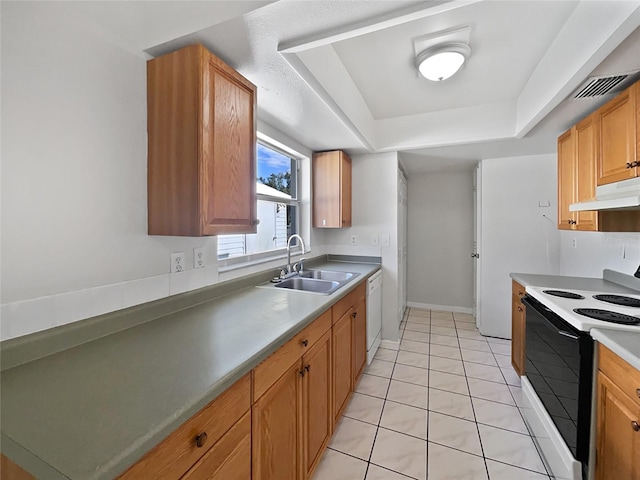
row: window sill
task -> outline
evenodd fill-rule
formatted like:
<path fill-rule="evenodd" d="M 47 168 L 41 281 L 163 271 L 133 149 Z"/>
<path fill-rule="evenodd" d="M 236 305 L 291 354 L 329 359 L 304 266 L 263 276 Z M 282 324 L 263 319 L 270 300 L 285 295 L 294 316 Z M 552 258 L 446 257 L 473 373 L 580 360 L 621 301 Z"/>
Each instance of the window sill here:
<path fill-rule="evenodd" d="M 270 252 L 268 256 L 264 256 L 265 253 L 254 254 L 218 260 L 218 272 L 221 273 L 229 272 L 262 264 L 266 264 L 280 260 L 286 260 L 287 256 L 286 250 L 280 250 L 276 251 Z M 291 258 L 297 261 L 302 254 L 300 249 L 297 248 L 291 252 Z M 311 253 L 311 249 L 304 254 L 306 255 Z"/>

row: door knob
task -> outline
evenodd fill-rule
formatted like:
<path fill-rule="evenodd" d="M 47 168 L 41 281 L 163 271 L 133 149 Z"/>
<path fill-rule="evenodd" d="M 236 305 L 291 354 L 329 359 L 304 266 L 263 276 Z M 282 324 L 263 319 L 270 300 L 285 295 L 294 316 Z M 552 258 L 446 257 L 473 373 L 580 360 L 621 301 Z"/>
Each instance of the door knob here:
<path fill-rule="evenodd" d="M 473 258 L 479 258 L 479 254 L 477 253 L 472 253 L 471 256 Z"/>

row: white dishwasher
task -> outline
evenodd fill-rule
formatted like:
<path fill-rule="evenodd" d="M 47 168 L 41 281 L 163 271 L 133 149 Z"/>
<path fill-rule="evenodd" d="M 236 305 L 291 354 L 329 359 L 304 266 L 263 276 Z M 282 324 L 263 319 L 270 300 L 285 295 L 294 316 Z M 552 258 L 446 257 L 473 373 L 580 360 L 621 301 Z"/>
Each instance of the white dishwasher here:
<path fill-rule="evenodd" d="M 367 304 L 366 308 L 367 314 L 367 364 L 370 364 L 381 342 L 382 316 L 382 271 L 380 270 L 367 279 Z"/>

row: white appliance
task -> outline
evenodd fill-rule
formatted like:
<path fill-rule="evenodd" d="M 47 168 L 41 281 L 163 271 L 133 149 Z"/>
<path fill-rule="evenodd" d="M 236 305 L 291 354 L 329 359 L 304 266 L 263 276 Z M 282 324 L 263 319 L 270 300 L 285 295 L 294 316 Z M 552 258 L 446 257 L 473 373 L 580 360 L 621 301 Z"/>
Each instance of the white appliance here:
<path fill-rule="evenodd" d="M 521 300 L 526 306 L 525 363 L 525 375 L 522 379 L 523 404 L 521 408 L 534 440 L 540 449 L 547 466 L 557 480 L 583 480 L 592 478 L 595 455 L 593 442 L 595 425 L 594 360 L 594 341 L 588 333 L 592 328 L 621 330 L 640 333 L 640 295 L 625 288 L 611 286 L 606 293 L 602 292 L 568 289 L 555 289 L 526 286 L 527 295 Z"/>
<path fill-rule="evenodd" d="M 382 318 L 382 271 L 380 270 L 368 278 L 367 285 L 367 364 L 370 364 L 381 342 Z"/>

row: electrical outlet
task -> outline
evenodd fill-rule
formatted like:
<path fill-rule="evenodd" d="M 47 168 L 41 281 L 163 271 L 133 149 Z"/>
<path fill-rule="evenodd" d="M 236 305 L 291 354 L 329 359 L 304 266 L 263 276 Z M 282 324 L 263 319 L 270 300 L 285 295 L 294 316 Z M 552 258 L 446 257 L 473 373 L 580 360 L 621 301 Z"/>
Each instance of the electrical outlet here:
<path fill-rule="evenodd" d="M 184 271 L 185 267 L 185 259 L 184 252 L 171 253 L 171 273 L 178 273 Z"/>
<path fill-rule="evenodd" d="M 351 245 L 357 245 L 357 237 L 356 235 L 352 235 L 351 238 Z"/>
<path fill-rule="evenodd" d="M 379 241 L 378 234 L 372 234 L 371 237 L 371 241 L 370 239 L 371 246 L 377 246 L 379 245 Z"/>
<path fill-rule="evenodd" d="M 383 234 L 380 236 L 380 240 L 381 246 L 385 247 L 389 247 L 390 245 L 390 235 L 388 234 Z"/>
<path fill-rule="evenodd" d="M 571 245 L 573 249 L 577 248 L 577 240 L 575 237 L 571 239 Z"/>
<path fill-rule="evenodd" d="M 194 248 L 193 252 L 194 254 L 194 264 L 193 269 L 201 268 L 205 267 L 205 254 L 203 246 L 198 248 Z"/>

